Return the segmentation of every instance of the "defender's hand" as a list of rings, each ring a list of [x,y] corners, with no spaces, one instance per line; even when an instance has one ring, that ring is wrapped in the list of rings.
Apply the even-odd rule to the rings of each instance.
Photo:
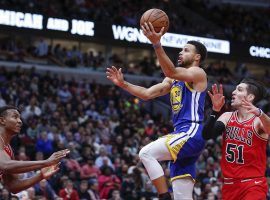
[[[242,106],[247,109],[248,113],[251,113],[257,116],[260,116],[262,111],[258,108],[255,106],[250,102],[245,99],[243,100],[242,101]]]
[[[53,165],[58,164],[61,159],[67,156],[68,152],[69,153],[71,152],[67,149],[59,151],[53,153],[46,161],[46,166],[49,166]]]
[[[213,84],[212,87],[212,94],[209,90],[208,93],[210,97],[212,102],[213,108],[214,111],[219,112],[224,105],[225,103],[225,96],[223,94],[223,88],[222,84],[219,85],[219,89],[217,85],[218,84]]]
[[[44,179],[48,179],[54,174],[59,171],[59,167],[60,163],[58,163],[58,164],[47,167],[41,169],[41,172],[40,172],[43,178]]]

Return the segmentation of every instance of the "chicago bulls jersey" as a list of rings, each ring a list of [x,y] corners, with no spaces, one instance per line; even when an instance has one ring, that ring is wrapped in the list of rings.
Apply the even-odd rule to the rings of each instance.
[[[223,172],[223,176],[226,178],[243,179],[248,178],[261,177],[265,175],[266,165],[266,152],[267,140],[261,137],[256,131],[254,127],[254,121],[256,117],[254,116],[246,121],[240,122],[237,116],[237,111],[232,113],[232,115],[228,122],[225,130],[223,133],[222,156],[221,163],[221,167]]]
[[[14,159],[14,156],[13,151],[10,145],[9,144],[4,146],[4,150],[11,159]],[[0,170],[0,180],[2,177],[3,173],[4,172]]]

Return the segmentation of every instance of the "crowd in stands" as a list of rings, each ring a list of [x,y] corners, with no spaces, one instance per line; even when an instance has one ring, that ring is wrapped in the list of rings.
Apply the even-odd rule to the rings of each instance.
[[[156,198],[157,194],[143,167],[138,158],[138,152],[141,147],[161,136],[172,131],[172,123],[159,114],[154,116],[145,106],[143,101],[139,101],[128,95],[116,87],[100,85],[88,80],[66,80],[62,77],[48,73],[44,75],[37,73],[34,68],[30,70],[26,70],[19,67],[15,70],[9,71],[4,67],[0,68],[0,107],[7,104],[18,105],[21,109],[21,114],[24,124],[22,131],[12,142],[17,160],[40,160],[46,158],[55,151],[65,148],[69,148],[71,152],[61,165],[61,169],[58,174],[48,181],[44,180],[35,186],[12,197],[10,193],[1,185],[0,199],[65,199],[69,197],[73,200],[82,199],[99,200],[97,199],[124,200],[151,200]],[[220,199],[221,177],[219,162],[221,153],[220,136],[217,141],[209,140],[206,147],[197,164],[198,179],[194,189],[194,199]],[[163,166],[166,176],[169,177],[168,163],[164,161]],[[266,113],[270,114],[269,103],[261,104]],[[206,106],[206,114],[210,106],[208,100]],[[270,175],[269,167],[266,173]],[[266,153],[270,160],[270,153]],[[30,172],[24,176],[31,176]]]
[[[197,13],[203,16],[217,25],[223,28],[222,31],[225,37],[231,40],[244,42],[245,41],[256,43],[260,43],[269,41],[269,34],[268,34],[270,26],[269,20],[267,20],[270,16],[269,12],[269,8],[265,8],[247,7],[234,5],[230,4],[210,3],[209,1],[204,0],[202,1],[185,1],[185,6],[193,10]]]
[[[260,7],[248,7],[222,3],[218,1],[200,0],[188,1],[190,0],[176,1],[165,0],[147,1],[134,0],[136,1],[121,0],[112,2],[105,0],[73,0],[57,1],[45,0],[41,1],[35,0],[10,0],[10,1],[0,1],[0,7],[10,9],[28,12],[40,13],[50,16],[58,17],[75,18],[106,23],[111,23],[123,25],[137,26],[143,12],[151,8],[158,8],[164,10],[168,15],[170,19],[170,31],[175,32],[208,36],[211,32],[211,36],[217,38],[224,38],[237,41],[261,42],[269,41],[270,37],[267,33],[270,27],[269,20],[269,9]],[[189,14],[184,14],[184,10],[188,10]],[[197,24],[198,18],[203,19]],[[193,14],[196,18],[192,19]]]
[[[16,40],[13,38],[5,38],[5,40],[0,41],[0,60],[7,61],[15,61],[24,63],[39,64],[54,65],[63,67],[80,68],[84,68],[104,72],[107,66],[111,66],[113,65],[122,68],[124,73],[136,75],[142,75],[158,77],[162,77],[162,73],[155,57],[144,56],[143,58],[138,57],[134,60],[131,61],[122,57],[115,53],[109,56],[105,55],[101,50],[95,53],[91,50],[88,52],[82,52],[76,45],[69,48],[60,44],[52,46],[43,38],[36,40],[29,44],[22,44],[20,40]],[[248,66],[244,63],[229,64],[224,61],[216,60],[205,63],[204,67],[208,75],[216,77],[218,81],[228,84],[235,84],[243,77],[249,76],[250,77],[256,77],[248,70]],[[263,68],[264,74],[260,76],[267,86],[270,86],[269,70]]]
[[[81,67],[88,68],[97,71],[105,71],[106,67],[114,65],[118,67],[122,67],[124,71],[130,74],[144,75],[151,76],[155,76],[160,77],[161,71],[157,66],[154,59],[146,56],[127,63],[116,52],[106,58],[107,56],[101,51],[94,53],[93,51],[85,52],[81,51],[77,46],[73,46],[69,48],[60,44],[52,46],[43,38],[36,40],[29,44],[13,38],[6,38],[0,42],[0,60],[7,61],[15,61],[19,62],[37,64],[54,65],[64,67],[78,68]]]

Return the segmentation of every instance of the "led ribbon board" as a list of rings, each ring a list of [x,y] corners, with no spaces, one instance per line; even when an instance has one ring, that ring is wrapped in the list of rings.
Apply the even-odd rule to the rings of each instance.
[[[89,36],[94,36],[94,28],[95,24],[93,22],[89,21],[85,21],[81,20],[73,19],[69,21],[65,19],[54,18],[48,17],[50,18],[45,18],[43,15],[37,14],[26,13],[0,9],[0,25],[13,26],[19,28],[25,28],[43,30],[53,30],[58,31],[69,32],[72,34],[82,35]],[[43,27],[43,22],[47,26]]]
[[[224,54],[230,54],[230,42],[226,40],[222,40],[209,38],[202,37],[192,36],[187,35],[170,33],[166,33],[163,37],[162,35],[161,41],[162,45],[166,47],[181,48],[190,40],[194,40],[202,42],[206,47],[209,52],[219,53]],[[149,41],[144,35],[142,31],[136,28],[123,26],[116,25],[112,25],[112,28],[114,39],[119,40],[127,41],[129,42],[150,43]]]

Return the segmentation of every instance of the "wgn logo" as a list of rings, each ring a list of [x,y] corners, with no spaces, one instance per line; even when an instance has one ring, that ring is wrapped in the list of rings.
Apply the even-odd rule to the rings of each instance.
[[[114,39],[119,40],[125,40],[129,42],[135,42],[146,43],[150,43],[147,38],[146,38],[142,32],[142,30],[139,30],[136,28],[129,27],[116,25],[112,25],[112,27]]]

